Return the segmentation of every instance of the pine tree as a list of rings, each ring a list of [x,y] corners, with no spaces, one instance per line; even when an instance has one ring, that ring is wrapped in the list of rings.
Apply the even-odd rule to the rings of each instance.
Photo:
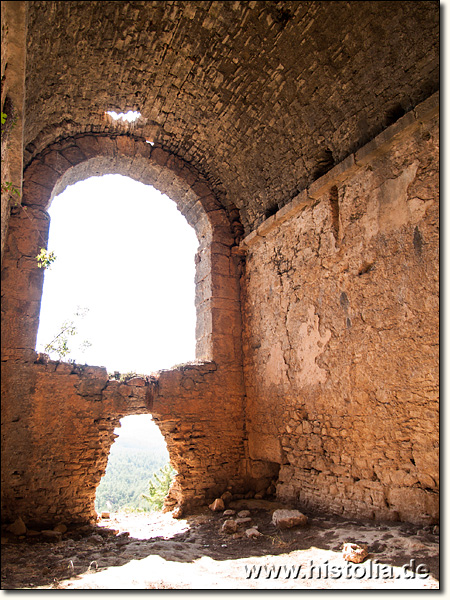
[[[172,482],[176,474],[176,472],[169,463],[160,468],[158,472],[154,473],[149,482],[149,494],[142,494],[142,496],[146,501],[150,503],[152,509],[158,511],[162,510],[164,502]]]

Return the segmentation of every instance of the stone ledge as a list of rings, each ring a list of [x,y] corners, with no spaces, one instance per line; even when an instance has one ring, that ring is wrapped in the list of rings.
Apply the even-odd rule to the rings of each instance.
[[[410,111],[389,127],[383,131],[367,144],[357,151],[354,156],[358,167],[366,166],[375,156],[379,156],[385,153],[391,147],[392,143],[402,137],[405,137],[415,129],[419,124],[416,119],[413,111]]]
[[[165,375],[176,372],[183,373],[187,371],[209,372],[217,370],[217,364],[213,361],[206,361],[198,360],[184,363],[174,366],[168,369],[164,369],[160,370],[155,373],[156,377],[165,374]]]
[[[350,155],[337,165],[321,177],[312,183],[307,189],[309,198],[313,200],[317,200],[333,186],[341,184],[343,182],[355,172],[358,168],[355,159],[355,155]]]
[[[364,167],[376,157],[386,153],[396,141],[409,135],[423,124],[439,115],[439,92],[436,92],[383,131],[359,150],[347,157],[340,163],[314,182],[307,188],[299,193],[296,197],[261,224],[241,241],[240,247],[244,249],[252,246],[286,221],[299,213],[307,206],[318,200],[334,186],[340,185],[360,169]]]

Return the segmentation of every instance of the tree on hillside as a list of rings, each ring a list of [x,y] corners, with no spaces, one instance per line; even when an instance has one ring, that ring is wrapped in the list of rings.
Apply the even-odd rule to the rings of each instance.
[[[176,474],[176,472],[168,462],[164,467],[160,468],[152,477],[149,482],[149,494],[142,494],[142,496],[146,501],[150,503],[152,510],[160,511],[163,507],[164,501],[169,491],[169,489]]]

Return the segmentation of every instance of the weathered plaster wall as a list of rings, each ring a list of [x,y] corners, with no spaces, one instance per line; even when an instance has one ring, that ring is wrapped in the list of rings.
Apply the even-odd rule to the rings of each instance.
[[[131,137],[81,136],[55,144],[33,162],[25,175],[24,206],[13,210],[4,263],[2,423],[4,518],[25,517],[28,522],[93,519],[94,490],[104,472],[114,428],[122,416],[150,411],[165,436],[173,464],[179,473],[168,503],[191,507],[229,489],[236,493],[264,490],[278,476],[277,497],[303,506],[378,518],[430,521],[437,520],[438,461],[437,372],[438,290],[438,100],[435,95],[321,178],[263,224],[237,247],[230,217],[215,201],[205,182],[173,156]],[[45,210],[53,194],[84,175],[114,170],[150,181],[179,198],[180,208],[196,227],[201,242],[197,262],[198,357],[204,361],[123,385],[109,380],[103,369],[44,362],[34,352],[43,274],[33,258],[47,236],[49,221]],[[241,344],[241,286],[245,335]],[[245,402],[242,374],[242,352],[245,358]]]
[[[435,2],[175,2],[2,2],[2,104],[9,93],[19,116],[13,136],[2,138],[2,178],[20,186],[24,166],[23,202],[9,210],[11,198],[2,193],[2,345],[2,472],[3,518],[86,520],[92,518],[94,489],[104,469],[114,427],[121,416],[149,410],[147,391],[151,389],[152,413],[164,434],[178,475],[169,503],[195,504],[229,487],[238,493],[261,490],[276,477],[279,498],[317,508],[374,517],[424,521],[437,518],[437,338],[438,322],[437,103],[432,95],[439,87],[439,4]],[[49,221],[46,211],[54,195],[76,180],[105,173],[120,173],[152,185],[175,200],[200,239],[196,271],[197,363],[125,386],[108,380],[103,369],[42,362],[34,352],[43,277],[34,257],[46,245]],[[107,109],[139,109],[142,117],[134,124],[115,123],[104,114]]]
[[[248,451],[258,469],[261,461],[281,464],[277,489],[278,497],[309,507],[380,518],[431,521],[438,519],[438,301],[438,97],[431,98],[320,180],[243,241],[248,249],[245,274],[244,341],[247,402]]]

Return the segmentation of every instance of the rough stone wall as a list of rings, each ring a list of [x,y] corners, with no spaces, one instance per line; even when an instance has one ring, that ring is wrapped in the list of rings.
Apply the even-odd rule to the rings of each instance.
[[[197,364],[162,373],[130,388],[152,388],[153,414],[166,438],[178,476],[169,502],[190,505],[228,488],[241,492],[278,478],[279,498],[333,511],[409,520],[436,520],[437,510],[437,171],[436,99],[430,96],[439,86],[439,4],[435,2],[46,2],[2,2],[2,108],[9,93],[16,108],[23,105],[26,49],[26,109],[10,139],[2,138],[2,183],[9,179],[20,189],[23,154],[25,170],[23,204],[9,212],[10,198],[2,194],[2,283],[2,430],[4,519],[25,516],[88,520],[93,516],[93,494],[105,465],[114,427],[121,416],[149,410],[141,394],[109,381],[102,369],[41,362],[34,352],[43,276],[34,258],[47,239],[49,222],[46,210],[53,196],[69,184],[92,175],[120,173],[152,185],[175,200],[200,240],[196,262]],[[115,123],[104,114],[108,110],[140,109],[141,117],[134,125]],[[244,290],[245,310],[241,313],[239,277]],[[241,338],[241,315],[245,322],[244,345]],[[244,404],[243,354],[247,399]],[[248,236],[238,248],[244,229]]]
[[[200,504],[213,499],[227,490],[236,493],[245,493],[252,487],[245,470],[244,451],[244,422],[241,375],[212,363],[186,365],[170,371],[163,371],[158,374],[158,386],[153,405],[152,414],[165,438],[172,463],[178,474],[170,494],[169,505],[175,503],[187,507]]]
[[[114,429],[123,415],[148,413],[151,409],[154,380],[150,378],[135,378],[125,383],[109,379],[105,369],[50,361],[44,355],[30,354],[27,360],[5,362],[2,369],[2,391],[7,398],[14,398],[14,402],[6,402],[2,408],[2,519],[13,521],[19,515],[30,525],[53,525],[60,521],[69,522],[85,522],[96,518],[94,507],[95,491],[106,468],[109,451],[115,436]]]
[[[439,293],[438,288],[438,192],[438,98],[433,96],[309,188],[242,242],[247,248],[244,324],[245,379],[247,399],[248,452],[257,470],[261,464],[279,465],[278,497],[301,505],[352,515],[426,522],[438,519],[438,376]]]
[[[59,522],[83,522],[96,520],[94,505],[96,489],[105,471],[111,445],[116,435],[114,431],[122,417],[132,414],[150,414],[159,426],[166,440],[172,464],[178,473],[167,502],[168,507],[176,505],[186,508],[201,504],[228,489],[235,493],[247,491],[243,462],[242,427],[233,427],[237,423],[242,423],[242,391],[239,385],[227,386],[226,398],[223,391],[230,374],[220,372],[214,363],[193,364],[147,376],[139,376],[123,381],[110,378],[104,368],[49,361],[46,355],[30,353],[25,361],[6,361],[2,368],[2,391],[6,398],[14,398],[15,402],[7,402],[2,409],[2,519],[12,521],[19,516],[30,526],[54,525]]]
[[[187,508],[203,503],[227,490],[237,493],[247,492],[250,486],[244,470],[243,439],[242,388],[226,370],[220,370],[215,363],[192,364],[146,376],[139,376],[123,381],[110,378],[104,368],[50,361],[47,356],[30,352],[25,359],[5,361],[2,366],[2,392],[7,401],[2,408],[2,519],[12,521],[20,515],[29,526],[52,524],[59,522],[83,522],[96,520],[94,505],[96,489],[105,471],[111,445],[115,437],[114,430],[123,416],[150,413],[165,437],[172,464],[178,473],[167,502],[168,507],[176,505]]]
[[[26,48],[26,3],[19,1],[3,1],[1,6],[1,110],[6,116],[6,121],[1,126],[1,253],[2,259],[8,225],[10,206],[16,204],[20,204],[20,200],[22,188],[24,113]]]
[[[308,507],[379,518],[428,521],[437,520],[438,456],[437,382],[438,276],[437,198],[438,152],[437,97],[432,97],[297,196],[236,247],[227,214],[218,207],[204,182],[172,156],[129,137],[82,136],[51,147],[26,171],[23,206],[13,210],[3,269],[2,466],[3,519],[21,515],[29,523],[92,519],[95,489],[104,471],[115,427],[122,416],[150,411],[164,435],[178,476],[168,502],[190,507],[228,489],[238,493],[261,490],[276,477],[278,498]],[[78,178],[114,169],[140,178],[176,195],[185,214],[196,226],[201,241],[197,262],[198,358],[214,357],[214,362],[201,362],[122,384],[108,379],[104,369],[44,361],[34,353],[43,274],[33,257],[47,236],[49,221],[45,210],[53,194]],[[239,277],[243,288],[245,336],[241,347]],[[247,398],[243,404],[242,351],[245,357],[245,383]]]

